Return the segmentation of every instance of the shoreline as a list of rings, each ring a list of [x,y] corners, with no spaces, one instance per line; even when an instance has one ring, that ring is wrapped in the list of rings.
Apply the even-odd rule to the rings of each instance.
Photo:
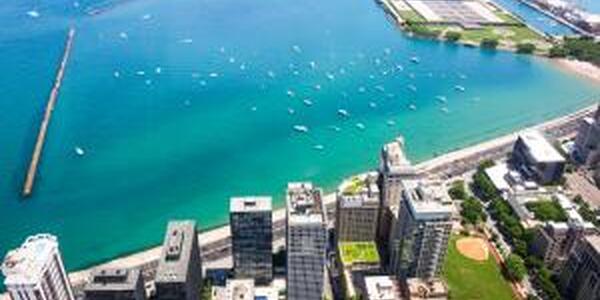
[[[560,69],[564,71],[597,84],[600,84],[600,67],[596,66],[591,63],[583,61],[576,60],[574,59],[561,58],[557,59],[550,59],[551,63],[558,67]]]
[[[519,132],[533,128],[547,131],[578,120],[584,116],[591,113],[597,108],[597,103],[563,116],[552,119],[536,125],[520,129],[512,133],[475,144],[466,146],[462,148],[414,165],[418,172],[426,176],[438,172],[440,168],[444,169],[449,164],[458,164],[467,159],[473,163],[472,156],[491,151],[491,155],[503,155],[502,151],[495,151],[494,149],[502,148],[512,143]],[[157,261],[161,253],[161,245],[159,244],[134,253],[127,254],[80,270],[69,272],[69,276],[73,289],[77,290],[85,284],[92,269],[109,267],[130,268],[140,268],[144,270],[149,270],[156,267]],[[204,248],[228,245],[230,234],[229,224],[223,224],[199,233],[199,238]],[[275,228],[276,223],[284,223],[285,217],[285,208],[280,208],[273,211],[273,223]],[[323,201],[325,205],[330,205],[335,202],[335,192],[324,195]],[[7,294],[1,294],[0,300],[8,299]],[[204,266],[210,265],[211,260],[204,261]]]

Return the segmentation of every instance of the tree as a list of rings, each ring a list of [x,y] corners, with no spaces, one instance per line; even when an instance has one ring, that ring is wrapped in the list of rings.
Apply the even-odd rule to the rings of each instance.
[[[447,31],[445,34],[446,41],[447,40],[453,42],[459,41],[462,36],[463,35],[459,32],[455,31]]]
[[[517,47],[517,53],[528,54],[532,54],[536,49],[536,48],[535,44],[531,43],[518,43],[516,49]]]
[[[527,268],[526,270],[525,264],[523,260],[519,255],[515,254],[510,254],[507,258],[505,263],[507,272],[511,279],[517,281],[521,281],[527,273]]]
[[[491,201],[497,195],[497,191],[495,187],[483,170],[478,170],[473,177],[473,186],[475,191],[476,191],[483,201]]]
[[[475,225],[482,221],[485,221],[486,216],[483,209],[483,205],[474,197],[470,197],[464,201],[461,205],[461,214],[464,220],[468,223]]]
[[[457,200],[463,200],[467,198],[467,193],[465,187],[464,181],[460,180],[453,182],[451,187],[448,191],[449,194],[452,199]]]
[[[499,43],[497,39],[493,38],[485,38],[483,39],[482,39],[480,44],[482,48],[492,49],[496,49]]]

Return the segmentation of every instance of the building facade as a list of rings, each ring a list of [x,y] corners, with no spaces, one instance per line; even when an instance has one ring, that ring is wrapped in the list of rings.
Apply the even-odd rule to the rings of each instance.
[[[514,165],[525,175],[529,178],[533,178],[543,185],[558,182],[562,176],[566,162],[564,157],[551,145],[541,133],[535,130],[529,130],[520,134],[514,145],[511,159]]]
[[[140,271],[136,269],[99,269],[92,272],[90,282],[84,287],[85,300],[146,300],[146,295],[144,281]]]
[[[563,270],[560,275],[560,289],[566,299],[581,300],[600,300],[600,235],[591,235],[585,237],[579,241],[571,253]]]
[[[230,202],[230,224],[232,243],[232,249],[234,273],[235,277],[241,279],[254,279],[257,284],[268,284],[272,279],[272,254],[273,250],[272,223],[272,201],[270,197],[245,197],[241,198],[232,198]]]
[[[337,191],[336,214],[335,226],[338,241],[370,241],[374,242],[376,239],[379,211],[380,198],[379,189],[376,183],[377,174],[364,174],[350,179],[342,184]]]
[[[387,262],[389,258],[388,250],[390,246],[389,239],[393,227],[397,226],[394,222],[396,221],[401,202],[402,180],[413,179],[418,177],[416,170],[406,156],[404,152],[405,143],[403,137],[398,137],[394,141],[383,146],[380,155],[379,177],[380,193],[380,208],[378,220],[377,243],[383,256],[382,259]]]
[[[593,117],[584,117],[580,123],[575,141],[575,156],[577,160],[589,166],[594,166],[600,163],[600,106]]]
[[[38,234],[27,238],[23,244],[18,248],[8,252],[4,260],[2,267],[2,271],[5,277],[4,283],[7,291],[12,300],[73,300],[74,298],[68,277],[66,273],[59,249],[58,241],[56,237],[48,234]]]
[[[402,196],[403,200],[399,211],[398,225],[392,235],[392,243],[389,270],[403,279],[414,277],[428,280],[437,277],[440,273],[445,257],[452,226],[452,204],[448,197],[439,193],[446,190],[436,184],[420,181],[405,181]]]
[[[169,221],[155,278],[156,296],[157,300],[195,300],[199,299],[200,291],[202,284],[202,269],[200,251],[196,228],[196,222],[191,220],[184,221]]]
[[[325,275],[326,247],[327,243],[326,218],[322,198],[322,191],[306,181],[301,183],[289,183],[286,194],[287,214],[287,240],[287,300],[321,300],[323,295]]]

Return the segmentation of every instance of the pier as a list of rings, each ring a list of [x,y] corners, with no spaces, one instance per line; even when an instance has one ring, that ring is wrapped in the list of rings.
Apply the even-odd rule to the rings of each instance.
[[[37,138],[22,191],[22,195],[26,197],[30,196],[34,186],[37,170],[41,157],[43,148],[45,141],[50,120],[57,100],[67,64],[71,51],[75,34],[75,28],[70,28],[67,36],[63,56],[59,66],[53,86],[49,96]]]

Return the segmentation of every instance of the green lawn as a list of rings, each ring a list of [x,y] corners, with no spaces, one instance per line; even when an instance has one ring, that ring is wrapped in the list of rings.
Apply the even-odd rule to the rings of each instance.
[[[559,204],[556,201],[543,200],[539,201],[526,203],[526,208],[534,214],[536,219],[540,221],[548,221],[563,222],[567,221],[567,217],[565,212]]]
[[[350,265],[356,263],[378,263],[380,260],[378,252],[376,246],[374,242],[340,242],[338,245],[342,262],[345,265]]]
[[[426,21],[421,15],[416,12],[412,10],[399,10],[398,13],[403,20],[409,22],[422,22]]]
[[[452,299],[477,300],[482,300],[486,299],[493,300],[510,300],[515,299],[509,284],[502,275],[499,267],[491,255],[486,262],[478,262],[467,258],[458,252],[455,246],[455,242],[460,236],[453,236],[451,239],[445,264],[443,270],[443,276],[449,287]]]

